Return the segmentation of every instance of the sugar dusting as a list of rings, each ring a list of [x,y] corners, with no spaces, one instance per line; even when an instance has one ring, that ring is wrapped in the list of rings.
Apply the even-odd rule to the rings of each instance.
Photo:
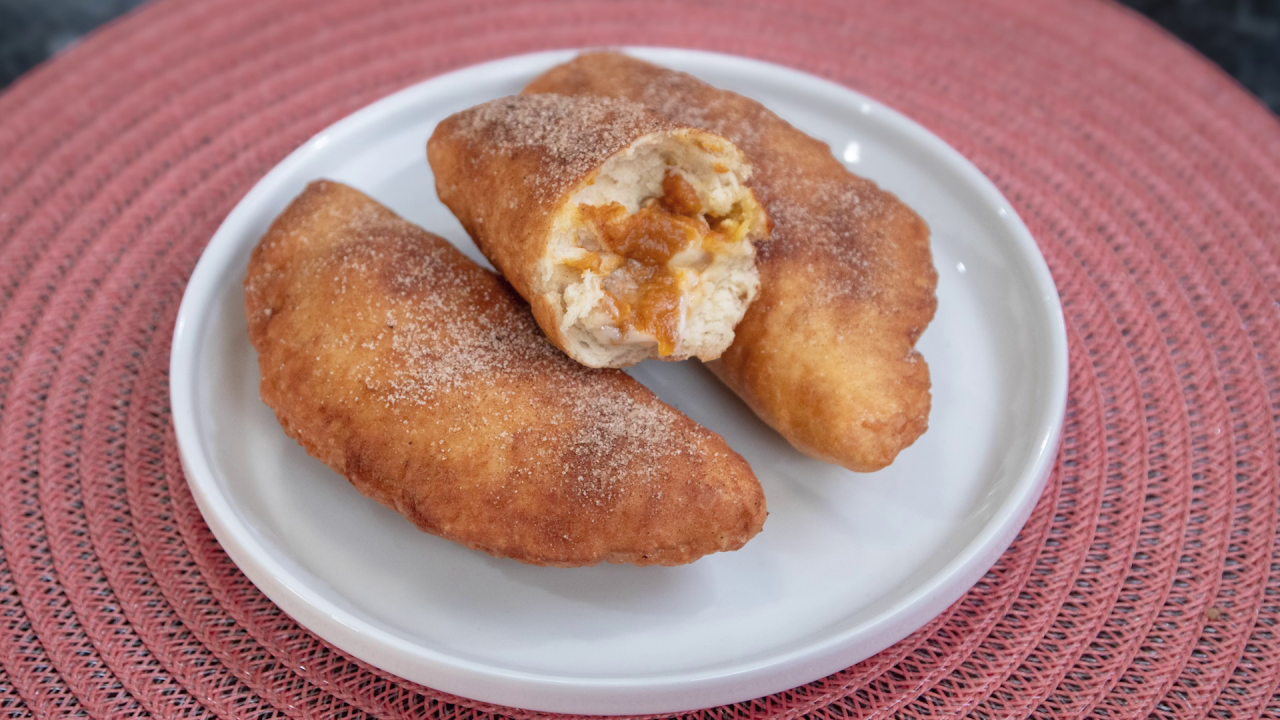
[[[610,156],[640,136],[677,126],[674,122],[653,113],[640,104],[624,99],[588,96],[575,97],[546,94],[500,98],[458,113],[454,130],[460,138],[472,145],[475,158],[496,154],[509,155],[515,152],[532,150],[538,152],[542,160],[542,171],[524,179],[541,196],[557,196],[600,165]]]
[[[819,275],[827,293],[842,295],[861,295],[873,291],[861,281],[875,261],[880,237],[868,225],[888,211],[883,193],[870,184],[857,178],[837,179],[828,177],[812,178],[775,172],[763,182],[761,190],[762,202],[774,223],[772,242],[761,244],[758,255],[764,263],[774,253],[789,247],[794,254],[800,247],[811,262],[820,262],[825,270]]]
[[[657,477],[658,469],[655,463],[642,463],[637,467],[635,449],[648,446],[658,448],[663,455],[684,456],[699,452],[699,447],[690,441],[687,432],[678,432],[672,422],[671,409],[651,402],[640,402],[628,395],[616,394],[606,397],[578,397],[573,400],[575,417],[580,421],[570,440],[572,454],[582,459],[583,472],[577,474],[574,492],[582,498],[599,505],[611,502],[625,489],[625,483],[649,483]],[[601,453],[600,448],[608,448],[609,452]]]
[[[667,457],[700,454],[702,431],[673,409],[645,394],[633,393],[610,371],[587,369],[568,358],[545,338],[527,309],[499,279],[372,201],[344,220],[341,243],[329,249],[323,277],[295,273],[291,281],[299,285],[324,282],[335,297],[346,295],[348,287],[368,287],[371,278],[383,292],[369,298],[355,319],[355,334],[364,337],[362,362],[355,370],[370,399],[381,404],[391,416],[405,423],[453,423],[435,430],[436,444],[423,452],[447,461],[455,433],[465,433],[466,445],[489,441],[496,451],[515,442],[515,434],[535,440],[529,452],[562,472],[566,495],[607,509],[627,493],[662,479]],[[520,467],[508,479],[517,485],[533,476],[530,468]],[[535,422],[514,426],[529,414],[519,403],[533,407]]]

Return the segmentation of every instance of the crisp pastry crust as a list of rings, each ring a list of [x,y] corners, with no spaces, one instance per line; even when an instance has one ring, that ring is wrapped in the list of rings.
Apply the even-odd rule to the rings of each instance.
[[[929,368],[914,346],[935,313],[937,275],[932,263],[927,223],[892,194],[847,171],[824,144],[796,129],[757,102],[707,84],[695,78],[613,52],[587,53],[536,78],[523,92],[618,98],[637,102],[675,122],[705,128],[732,140],[745,152],[754,169],[749,183],[773,220],[772,237],[756,246],[762,290],[736,329],[736,340],[710,368],[765,421],[804,453],[862,472],[883,468],[927,429],[930,400]]]
[[[407,222],[358,191],[331,181],[313,182],[276,220],[252,254],[245,283],[250,338],[259,355],[262,400],[274,409],[282,427],[310,453],[346,477],[362,493],[398,511],[423,530],[494,555],[536,565],[579,566],[602,562],[677,565],[714,552],[738,549],[761,529],[766,513],[762,489],[747,464],[719,436],[688,419],[620,370],[588,370],[548,344],[523,302],[501,278],[470,261],[446,241]]]
[[[577,361],[593,367],[620,367],[648,359],[717,358],[733,340],[733,330],[758,290],[754,243],[767,236],[768,219],[745,182],[751,170],[734,144],[709,132],[678,125],[626,100],[541,95],[501,98],[453,115],[439,124],[427,145],[440,199],[452,210],[483,252],[530,303],[536,319],[552,341]]]

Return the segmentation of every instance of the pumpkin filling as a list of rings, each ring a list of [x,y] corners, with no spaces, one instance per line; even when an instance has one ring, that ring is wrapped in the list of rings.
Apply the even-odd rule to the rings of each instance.
[[[582,251],[564,263],[578,271],[601,275],[604,294],[599,304],[622,334],[638,333],[656,339],[660,356],[670,356],[678,346],[684,310],[683,303],[686,291],[698,285],[699,275],[720,254],[743,242],[748,230],[741,203],[735,203],[726,217],[706,213],[696,190],[680,175],[669,171],[662,181],[663,195],[646,200],[636,212],[628,214],[626,206],[614,201],[605,205],[579,205],[577,209],[588,235],[578,238]]]

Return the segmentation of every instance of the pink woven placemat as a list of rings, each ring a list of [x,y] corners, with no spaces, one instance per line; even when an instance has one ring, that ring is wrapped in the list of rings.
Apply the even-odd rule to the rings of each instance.
[[[1098,0],[666,1],[627,2],[159,0],[23,78],[0,97],[0,704],[12,715],[299,717],[532,715],[445,695],[372,669],[321,641],[276,608],[229,561],[201,519],[181,475],[168,415],[167,360],[175,314],[188,275],[213,230],[255,181],[312,133],[389,92],[439,73],[496,57],[548,48],[623,43],[695,47],[753,56],[825,76],[882,100],[921,122],[967,155],[1001,187],[1036,235],[1061,291],[1070,339],[1071,384],[1064,443],[1044,497],[1016,542],[974,590],[919,632],[868,661],[793,691],[690,715],[701,718],[929,716],[1280,717],[1280,559],[1277,451],[1280,398],[1280,123],[1221,72],[1135,15]]]

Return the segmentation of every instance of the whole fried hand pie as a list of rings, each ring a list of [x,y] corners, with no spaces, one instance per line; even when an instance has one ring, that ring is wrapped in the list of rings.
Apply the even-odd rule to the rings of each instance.
[[[551,340],[573,358],[591,367],[621,367],[647,359],[717,358],[732,341],[734,328],[758,290],[752,243],[767,235],[767,217],[744,182],[751,170],[734,144],[703,130],[681,127],[628,101],[548,95],[501,98],[453,115],[439,124],[427,146],[440,198],[460,220],[480,248],[532,306],[534,315]]]
[[[332,182],[313,182],[276,220],[252,254],[245,283],[250,337],[259,354],[262,400],[274,410],[284,429],[310,453],[347,478],[360,492],[398,511],[423,530],[491,554],[537,565],[578,566],[605,562],[672,565],[687,563],[709,553],[738,549],[761,529],[766,513],[761,487],[745,461],[714,433],[696,424],[621,371],[585,369],[549,344],[523,303],[503,280],[474,264],[446,241],[411,224],[354,189]]]
[[[737,143],[754,167],[750,183],[774,223],[772,237],[757,245],[761,291],[736,329],[736,340],[710,368],[765,421],[805,453],[861,472],[883,468],[926,430],[930,405],[928,366],[913,346],[934,315],[937,276],[931,258],[928,227],[920,217],[891,194],[846,170],[826,145],[802,133],[757,102],[707,84],[695,78],[616,53],[586,53],[537,77],[523,92],[628,99],[679,123],[708,129]]]

